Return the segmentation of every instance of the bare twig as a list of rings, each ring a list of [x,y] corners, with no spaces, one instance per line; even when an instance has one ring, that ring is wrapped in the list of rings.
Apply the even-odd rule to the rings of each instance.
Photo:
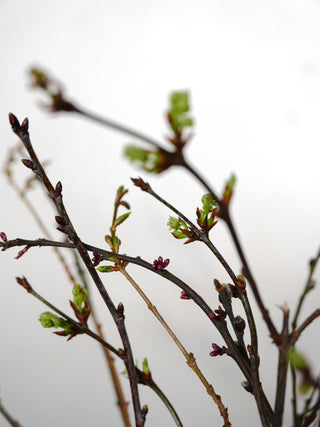
[[[0,412],[12,427],[22,427],[22,426],[18,421],[14,419],[4,407],[0,399]]]

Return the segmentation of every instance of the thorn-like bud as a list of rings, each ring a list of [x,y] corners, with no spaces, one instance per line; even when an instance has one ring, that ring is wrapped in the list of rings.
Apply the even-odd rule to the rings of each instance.
[[[124,313],[124,307],[121,301],[118,305],[117,310],[118,314],[122,317]]]
[[[67,224],[67,223],[63,217],[59,216],[55,216],[55,219],[58,224],[62,226],[68,225]]]
[[[57,192],[61,193],[62,191],[62,183],[59,181],[58,181],[55,188]]]
[[[149,184],[145,182],[144,181],[141,177],[137,178],[131,178],[131,179],[135,186],[139,187],[143,191],[147,191],[151,190],[151,188]]]
[[[145,416],[148,412],[148,406],[146,405],[144,405],[141,410],[142,414]]]
[[[28,118],[25,118],[22,123],[21,126],[21,130],[25,135],[28,132],[29,124]]]
[[[31,292],[32,291],[32,287],[31,286],[25,277],[23,276],[23,277],[19,278],[21,277],[16,277],[16,279],[17,283],[23,287],[27,292]]]
[[[9,114],[9,120],[11,127],[14,132],[18,131],[20,128],[20,124],[17,118],[14,114],[10,113]]]
[[[31,160],[27,159],[23,159],[20,161],[24,164],[23,165],[32,170],[36,170],[35,169],[34,163]]]

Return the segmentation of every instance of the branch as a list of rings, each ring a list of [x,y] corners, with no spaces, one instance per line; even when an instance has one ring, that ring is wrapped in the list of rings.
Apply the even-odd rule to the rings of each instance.
[[[13,132],[18,136],[24,145],[30,156],[31,160],[25,160],[23,163],[37,174],[37,175],[45,187],[56,208],[59,215],[56,219],[58,223],[62,226],[75,246],[80,256],[92,278],[98,290],[110,312],[117,327],[124,347],[122,356],[127,369],[130,382],[135,417],[137,426],[144,426],[146,413],[144,408],[141,409],[136,378],[134,371],[135,368],[129,339],[125,328],[123,310],[117,310],[112,301],[92,263],[88,254],[81,240],[75,230],[64,206],[62,199],[62,184],[58,182],[55,189],[46,174],[33,149],[29,135],[28,128],[28,119],[24,120],[21,126],[18,120],[14,115],[10,113],[9,118]]]
[[[14,419],[4,407],[0,399],[0,412],[12,427],[22,427],[22,426],[18,421]]]
[[[78,334],[85,334],[89,336],[101,344],[105,348],[121,359],[123,359],[121,352],[107,342],[98,335],[92,331],[85,325],[78,322],[74,320],[65,313],[52,304],[35,291],[25,277],[20,278],[16,278],[18,284],[19,284],[29,293],[63,318],[70,324],[74,326],[74,330],[76,330]],[[166,396],[151,378],[147,377],[142,371],[135,367],[135,372],[138,383],[145,385],[151,388],[161,399],[168,409],[173,418],[178,426],[182,426],[180,419],[174,408]],[[18,425],[14,427],[19,427]]]

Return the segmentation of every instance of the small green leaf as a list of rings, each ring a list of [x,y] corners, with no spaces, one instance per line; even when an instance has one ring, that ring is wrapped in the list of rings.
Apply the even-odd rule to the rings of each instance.
[[[174,230],[178,230],[180,227],[180,223],[179,219],[178,219],[174,217],[170,216],[167,224],[170,229]]]
[[[88,296],[88,292],[86,288],[79,285],[75,285],[77,286],[74,286],[72,291],[73,295],[74,296],[73,301],[79,312],[83,311],[82,310],[82,305],[87,298]]]
[[[171,94],[170,101],[170,107],[169,111],[171,128],[174,132],[183,130],[183,128],[192,126],[193,122],[192,118],[188,116],[189,109],[189,96],[187,92],[175,92]]]
[[[43,328],[61,328],[65,330],[65,331],[69,331],[70,326],[65,320],[54,314],[50,312],[44,312],[40,315],[39,320]]]
[[[98,271],[102,273],[107,273],[115,271],[115,268],[117,267],[111,266],[101,266],[97,268],[97,272]]]
[[[230,197],[234,188],[234,186],[236,182],[236,178],[234,174],[232,174],[228,181],[227,181],[224,193],[224,197]]]
[[[161,168],[163,160],[162,156],[159,152],[155,151],[150,151],[141,149],[135,146],[130,145],[125,148],[124,155],[130,162],[134,164],[138,167],[152,173],[157,173],[161,172]]]
[[[299,353],[298,354],[297,350],[293,347],[289,353],[289,359],[291,366],[295,369],[302,370],[309,369],[309,367],[308,363],[304,357]]]
[[[203,212],[207,215],[213,210],[213,208],[217,206],[217,204],[210,193],[206,194],[204,194],[201,199]]]
[[[122,223],[128,218],[131,213],[132,212],[128,212],[118,217],[115,222],[116,226],[120,225]]]
[[[147,358],[144,358],[142,363],[142,367],[144,374],[148,376],[149,374],[150,376],[150,370],[148,364]]]

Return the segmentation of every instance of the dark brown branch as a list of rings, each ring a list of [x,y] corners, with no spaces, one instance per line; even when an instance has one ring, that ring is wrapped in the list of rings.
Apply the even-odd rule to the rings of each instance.
[[[292,346],[294,345],[299,338],[304,329],[306,329],[316,318],[320,316],[320,309],[316,309],[313,313],[309,315],[301,325],[291,333],[290,340]]]
[[[281,307],[283,314],[283,325],[282,330],[280,335],[281,339],[281,343],[278,347],[279,356],[278,357],[278,368],[277,385],[275,403],[275,409],[274,422],[273,427],[281,427],[282,425],[286,387],[287,383],[288,361],[288,352],[290,348],[289,331],[289,310],[287,306]]]
[[[75,230],[64,206],[62,199],[62,187],[60,181],[54,188],[46,174],[33,149],[29,135],[28,128],[28,119],[24,120],[21,126],[18,120],[14,115],[10,113],[9,118],[13,132],[19,137],[29,154],[31,159],[24,162],[25,165],[36,173],[48,192],[49,197],[51,198],[57,210],[59,217],[55,217],[57,221],[64,229],[73,243],[92,278],[98,290],[109,310],[118,329],[124,348],[122,356],[128,372],[135,416],[137,426],[144,426],[146,412],[141,408],[135,372],[135,368],[130,344],[125,326],[123,313],[120,313],[114,305],[99,276],[91,261],[89,256],[81,240]]]
[[[299,315],[304,301],[307,295],[313,288],[314,287],[312,278],[316,267],[319,261],[320,257],[320,250],[319,250],[315,258],[310,261],[309,268],[309,272],[304,289],[303,290],[297,306],[293,321],[292,322],[292,327],[293,331],[296,328]]]
[[[20,278],[16,278],[17,282],[30,294],[52,310],[58,314],[63,318],[77,330],[79,334],[84,334],[89,336],[101,344],[105,348],[109,350],[115,355],[121,359],[122,359],[121,352],[111,345],[98,335],[89,329],[87,326],[76,321],[71,318],[65,313],[52,304],[35,291],[25,277]],[[159,397],[163,402],[169,411],[175,421],[177,426],[182,427],[182,423],[179,417],[174,408],[167,397],[151,378],[146,376],[142,371],[135,367],[137,382],[146,386],[150,387]],[[15,427],[19,427],[18,425]]]
[[[14,419],[4,407],[0,399],[0,412],[12,427],[22,427],[22,426],[18,421]]]
[[[265,306],[263,302],[255,280],[252,273],[236,232],[228,210],[217,195],[209,185],[193,167],[184,159],[182,166],[192,174],[206,189],[212,196],[217,203],[220,209],[221,213],[221,217],[224,219],[229,230],[237,250],[239,256],[242,263],[245,276],[248,280],[264,320],[269,330],[271,336],[276,343],[278,337],[278,333],[270,316],[268,311]]]

